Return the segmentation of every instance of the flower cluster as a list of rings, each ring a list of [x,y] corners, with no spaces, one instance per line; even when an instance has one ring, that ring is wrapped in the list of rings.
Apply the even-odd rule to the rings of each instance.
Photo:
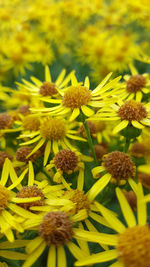
[[[37,267],[41,266],[54,267],[89,266],[134,267],[150,267],[150,230],[149,225],[150,175],[150,88],[148,32],[150,25],[148,20],[150,11],[148,0],[125,1],[115,0],[108,1],[100,0],[45,0],[41,1],[5,0],[0,5],[1,38],[0,55],[0,79],[2,83],[0,93],[0,267]]]

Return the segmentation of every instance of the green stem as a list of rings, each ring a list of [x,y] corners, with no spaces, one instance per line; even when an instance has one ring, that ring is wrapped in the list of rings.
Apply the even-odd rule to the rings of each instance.
[[[126,138],[125,147],[124,148],[124,152],[127,153],[128,151],[128,150],[130,143],[130,138]]]
[[[96,164],[97,166],[98,164],[98,163],[95,152],[92,140],[90,133],[90,131],[87,123],[84,119],[83,124],[87,137],[88,143],[92,153],[92,155]]]

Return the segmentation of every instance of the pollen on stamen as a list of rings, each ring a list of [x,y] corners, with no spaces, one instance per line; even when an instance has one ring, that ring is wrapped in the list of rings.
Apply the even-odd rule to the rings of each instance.
[[[135,120],[139,122],[141,120],[147,117],[147,112],[145,108],[142,103],[139,103],[134,100],[130,100],[126,102],[119,108],[118,113],[119,117],[120,116],[122,120],[128,120],[130,122],[133,120]]]
[[[41,197],[41,199],[33,202],[23,203],[18,203],[16,204],[23,208],[27,210],[31,209],[30,208],[30,207],[35,206],[43,206],[45,202],[44,199],[44,195],[41,189],[39,188],[35,185],[31,186],[25,186],[20,189],[16,195],[16,197],[21,198],[39,197]]]
[[[9,199],[10,195],[9,194],[9,190],[6,189],[8,188],[3,187],[5,186],[0,185],[0,212],[8,206]]]
[[[150,259],[150,249],[149,251],[150,243],[150,232],[149,227],[148,225],[140,226],[142,225],[138,225],[130,228],[127,228],[124,233],[120,234],[119,237],[117,248],[119,261],[124,264],[122,265],[125,267],[141,267],[139,266],[145,267],[149,267]]]
[[[64,138],[66,134],[66,125],[64,120],[63,119],[53,118],[45,118],[42,122],[40,128],[40,132],[42,137],[43,137],[50,140],[59,140]]]
[[[44,96],[52,96],[57,94],[58,92],[56,88],[56,85],[54,83],[48,82],[44,82],[40,88],[40,94],[42,94]]]
[[[126,88],[127,92],[131,93],[135,93],[142,90],[143,86],[144,87],[146,83],[145,77],[141,75],[133,75],[135,76],[131,76],[129,80],[127,81]]]
[[[123,152],[118,151],[114,151],[114,152],[109,153],[104,160],[104,162],[103,164],[108,173],[110,173],[112,176],[112,178],[116,179],[117,182],[120,182],[120,180],[126,180],[131,177],[132,178],[134,178],[135,174],[135,165],[132,161],[128,155]]]
[[[6,113],[0,113],[0,129],[5,129],[11,127],[12,121],[12,119],[10,115]]]
[[[45,215],[39,229],[39,234],[49,246],[52,245],[61,246],[59,245],[64,245],[66,242],[71,240],[73,236],[73,222],[70,220],[68,215],[64,212],[61,212],[57,211],[55,212],[51,212]]]
[[[83,105],[87,105],[88,103],[91,99],[92,95],[91,96],[91,92],[87,87],[81,86],[70,86],[66,92],[65,93],[63,99],[63,105],[72,109],[76,108],[80,108]]]
[[[56,154],[56,155],[54,159],[54,163],[57,169],[60,169],[65,172],[71,171],[75,171],[77,167],[78,162],[78,158],[75,153],[76,152],[74,152],[70,150],[64,149],[60,151]]]
[[[23,122],[23,126],[25,130],[35,131],[39,130],[40,124],[40,120],[38,118],[30,116],[26,116],[25,118],[24,116]]]

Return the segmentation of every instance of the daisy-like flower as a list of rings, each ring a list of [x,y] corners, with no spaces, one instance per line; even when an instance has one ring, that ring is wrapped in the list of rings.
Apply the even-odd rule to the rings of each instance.
[[[120,76],[114,79],[107,83],[107,82],[112,74],[112,73],[108,74],[105,78],[94,90],[90,90],[90,85],[89,78],[87,77],[85,78],[84,85],[83,84],[78,82],[76,78],[74,73],[72,73],[71,78],[72,85],[64,89],[61,93],[62,97],[53,101],[49,100],[49,102],[56,104],[56,106],[51,108],[36,109],[32,109],[33,112],[46,112],[60,116],[59,115],[69,114],[69,121],[72,121],[76,119],[79,115],[81,113],[88,117],[93,116],[94,112],[93,108],[100,107],[104,106],[104,100],[106,104],[110,103],[114,103],[114,98],[112,97],[115,92],[118,88],[118,82],[121,78]]]
[[[75,266],[86,266],[91,264],[98,263],[106,262],[117,259],[118,261],[108,266],[116,267],[114,266],[123,267],[131,267],[133,266],[138,267],[140,266],[149,267],[150,255],[149,251],[150,239],[150,230],[147,224],[147,218],[146,205],[143,200],[144,199],[143,190],[141,184],[137,184],[132,181],[132,186],[137,196],[137,223],[135,216],[124,195],[120,189],[116,187],[116,192],[123,215],[127,226],[123,224],[120,220],[111,214],[109,210],[97,202],[96,205],[103,216],[110,226],[108,226],[117,232],[117,234],[94,233],[81,230],[76,235],[77,238],[82,238],[91,242],[101,242],[104,244],[109,245],[115,247],[113,248],[106,251],[95,254],[83,259],[76,262]]]
[[[50,211],[54,209],[56,208],[54,207],[60,207],[65,206],[62,210],[68,209],[68,204],[70,208],[71,206],[72,208],[72,202],[62,197],[60,198],[64,193],[63,191],[64,187],[61,183],[61,185],[50,185],[46,179],[45,179],[41,182],[35,180],[34,170],[33,165],[31,161],[29,161],[29,167],[28,182],[26,186],[24,186],[20,185],[20,187],[17,193],[15,198],[12,199],[17,203],[18,207],[20,207],[28,211],[35,212]],[[32,216],[32,213],[29,218],[34,219],[34,214]]]
[[[76,259],[81,259],[83,256],[90,255],[85,253],[84,249],[81,250],[73,241],[74,237],[74,229],[77,233],[79,228],[75,228],[74,225],[77,221],[78,222],[84,218],[85,214],[80,212],[77,214],[71,217],[65,212],[59,210],[55,210],[48,213],[43,217],[40,216],[37,220],[35,218],[31,221],[25,221],[24,226],[29,230],[33,228],[38,231],[38,236],[32,240],[28,240],[28,245],[26,246],[27,258],[22,267],[28,267],[32,265],[40,256],[44,251],[47,246],[49,248],[48,252],[47,265],[49,267],[56,267],[56,263],[58,266],[67,267],[65,251],[65,247],[67,247]]]
[[[50,70],[48,66],[46,64],[45,69],[45,81],[43,82],[38,79],[37,78],[32,76],[31,79],[33,83],[30,82],[24,79],[22,80],[24,84],[18,83],[17,83],[19,87],[20,90],[24,90],[24,89],[29,92],[29,94],[33,95],[34,97],[36,96],[40,97],[40,99],[44,101],[49,101],[50,99],[50,103],[53,103],[53,98],[56,99],[60,93],[61,90],[69,83],[71,74],[72,73],[68,74],[65,78],[66,72],[66,71],[64,68],[61,72],[54,83],[52,80]]]
[[[79,171],[79,174],[77,179],[77,183],[78,183],[81,190],[83,189],[84,181],[84,170],[85,166],[84,165],[84,161],[90,162],[94,160],[90,157],[84,155],[75,149],[73,150],[64,149],[59,151],[46,167],[47,170],[52,170],[50,169],[55,168],[56,172],[54,176],[53,175],[53,180],[58,183],[63,182],[64,180],[63,175],[64,173],[71,174],[76,172]]]
[[[29,157],[33,154],[45,144],[46,144],[44,152],[44,166],[46,165],[49,156],[52,151],[56,154],[57,154],[60,148],[60,147],[65,148],[74,149],[72,145],[68,140],[69,139],[82,141],[86,142],[87,141],[83,138],[76,135],[77,131],[71,129],[75,126],[72,124],[68,124],[67,121],[61,118],[45,117],[47,118],[43,118],[41,122],[40,129],[34,132],[34,136],[37,136],[33,138],[32,138],[33,136],[29,134],[24,134],[19,137],[21,137],[25,138],[30,136],[31,140],[25,142],[21,144],[23,146],[32,144],[38,142],[37,144],[32,151],[28,156]]]
[[[139,102],[142,100],[143,94],[147,94],[150,93],[150,82],[149,75],[145,73],[143,74],[139,74],[136,68],[131,64],[129,66],[131,72],[131,76],[129,75],[125,75],[124,78],[126,82],[125,85],[125,92],[122,94],[124,95],[123,97],[127,99],[125,100],[137,99],[135,100]]]
[[[107,177],[109,181],[115,184],[124,185],[129,178],[134,178],[136,169],[134,162],[131,159],[126,153],[118,151],[114,151],[104,156],[104,162],[103,160],[102,166],[99,166],[92,169],[92,173],[94,178],[98,178],[100,174],[106,172],[105,176]],[[102,178],[100,178],[94,185],[93,187],[97,188],[99,183],[100,182]],[[94,189],[93,192],[94,194]]]
[[[109,107],[105,107],[99,110],[96,116],[91,119],[98,119],[103,121],[118,121],[118,124],[114,127],[113,131],[113,135],[119,132],[128,126],[132,126],[138,129],[142,129],[146,126],[150,126],[150,105],[148,102],[147,104],[135,101],[136,100],[132,100],[126,101],[124,102],[120,99],[118,103],[110,105]]]

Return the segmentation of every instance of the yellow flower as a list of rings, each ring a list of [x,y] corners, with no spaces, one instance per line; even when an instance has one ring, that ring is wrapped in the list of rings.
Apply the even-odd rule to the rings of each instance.
[[[132,181],[131,185],[133,188],[137,196],[137,223],[134,214],[125,197],[122,191],[118,188],[116,188],[116,192],[119,202],[127,227],[106,208],[100,204],[96,203],[98,209],[108,223],[110,228],[116,231],[118,233],[116,234],[94,233],[81,230],[76,234],[76,238],[83,238],[88,241],[93,242],[101,242],[104,244],[109,245],[114,247],[114,249],[110,249],[106,251],[95,254],[83,259],[76,262],[74,266],[81,266],[105,262],[116,259],[118,261],[108,266],[117,266],[121,267],[126,266],[130,267],[133,266],[137,267],[142,266],[148,267],[150,258],[149,248],[150,240],[150,230],[147,224],[147,215],[146,206],[143,200],[144,196],[143,191],[141,184],[137,184]]]
[[[58,96],[61,92],[62,89],[69,83],[71,74],[68,74],[65,78],[66,72],[65,68],[61,71],[57,78],[55,82],[52,81],[50,70],[48,66],[46,64],[45,69],[45,79],[43,82],[38,79],[38,78],[31,76],[32,83],[24,79],[22,80],[24,84],[20,83],[17,83],[20,90],[24,91],[22,90],[28,91],[28,94],[32,95],[32,96],[40,98],[40,100],[45,101],[51,103],[59,103],[58,99],[57,101]],[[55,100],[52,99],[54,98]]]
[[[126,82],[125,84],[124,95],[123,97],[127,99],[126,100],[136,99],[137,102],[139,102],[142,100],[143,94],[147,94],[150,93],[150,84],[149,75],[145,73],[146,74],[139,74],[136,68],[131,64],[129,66],[131,72],[131,76],[129,75],[125,75],[124,78]]]
[[[99,110],[95,117],[92,118],[92,120],[96,120],[113,121],[118,121],[118,124],[114,127],[113,131],[113,135],[119,132],[128,126],[132,126],[138,129],[142,129],[146,126],[150,126],[150,104],[148,103],[144,104],[146,103],[136,102],[135,100],[131,100],[127,101],[124,102],[120,99],[118,103],[113,104],[108,107],[105,107]]]
[[[44,166],[46,165],[49,156],[52,151],[56,154],[57,154],[60,148],[59,147],[72,149],[73,145],[68,141],[68,139],[77,140],[86,142],[87,141],[83,138],[79,137],[76,135],[77,131],[71,129],[75,126],[72,124],[68,124],[64,119],[57,117],[58,118],[48,117],[44,117],[46,118],[42,118],[41,122],[40,129],[36,131],[34,131],[34,135],[33,137],[32,133],[26,134],[21,135],[20,138],[24,138],[28,137],[32,139],[21,144],[22,146],[32,144],[38,142],[37,144],[27,158],[31,156],[33,154],[41,147],[45,144],[46,144],[44,151]]]
[[[79,229],[74,227],[74,223],[78,222],[84,218],[85,214],[86,213],[80,212],[70,218],[64,211],[55,210],[48,213],[43,217],[40,216],[37,220],[33,219],[25,222],[24,225],[29,230],[33,228],[37,229],[39,236],[33,239],[28,241],[26,248],[27,255],[27,259],[23,265],[23,267],[28,267],[32,265],[39,257],[44,251],[47,246],[49,247],[48,254],[47,262],[47,266],[55,267],[57,263],[63,267],[67,267],[65,251],[65,247],[67,247],[76,259],[80,259],[84,256],[89,255],[89,251],[87,249],[85,253],[85,245],[87,248],[87,245],[84,241],[84,247],[81,249],[71,240],[74,239],[74,229],[77,233]]]
[[[72,121],[76,119],[82,111],[84,115],[88,117],[93,116],[94,112],[93,108],[100,107],[104,106],[104,104],[113,103],[116,99],[112,97],[118,87],[118,82],[121,78],[120,76],[114,79],[107,83],[107,82],[112,74],[112,73],[108,74],[105,78],[94,90],[90,90],[90,85],[89,78],[87,77],[85,78],[84,85],[83,84],[78,82],[76,78],[74,73],[72,73],[71,76],[71,80],[72,84],[68,88],[64,88],[61,93],[62,97],[63,98],[54,99],[46,101],[47,102],[59,105],[51,108],[35,109],[30,109],[34,112],[48,112],[48,114],[51,114],[57,116],[69,115],[69,121]]]
[[[134,178],[135,176],[135,172],[136,168],[134,163],[126,153],[118,151],[114,151],[104,156],[104,161],[102,164],[102,166],[100,166],[93,168],[92,173],[94,178],[100,177],[99,176],[99,174],[105,172],[107,173],[93,185],[94,188],[93,190],[91,189],[91,193],[93,191],[94,194],[95,194],[94,190],[96,187],[97,188],[100,182],[103,177],[107,177],[109,183],[110,180],[113,183],[121,185],[125,184],[128,179],[130,178]]]
[[[77,179],[77,183],[79,183],[79,186],[81,190],[83,189],[84,179],[84,170],[85,166],[84,165],[84,161],[91,162],[89,161],[93,161],[93,159],[80,153],[80,152],[75,149],[73,150],[64,149],[59,151],[46,167],[46,168],[48,171],[55,167],[56,171],[56,172],[54,176],[53,175],[53,180],[58,183],[62,182],[63,183],[64,182],[63,173],[71,174],[76,172],[79,171],[79,174]]]

